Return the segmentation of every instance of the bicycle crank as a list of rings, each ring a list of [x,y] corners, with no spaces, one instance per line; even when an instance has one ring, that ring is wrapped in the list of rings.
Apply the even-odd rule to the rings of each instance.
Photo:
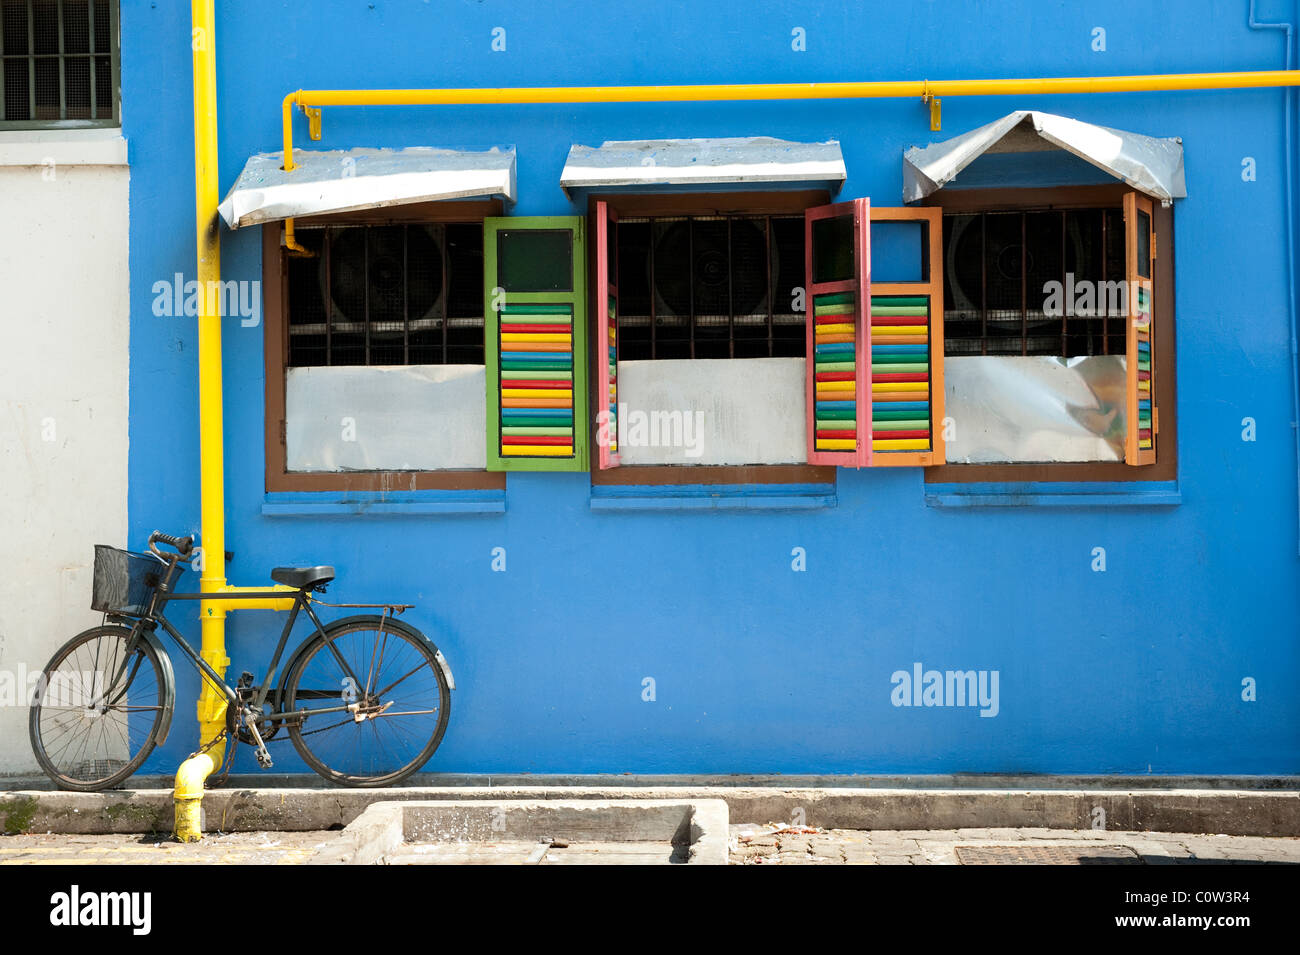
[[[258,764],[263,769],[269,769],[273,767],[273,762],[260,733],[258,726],[258,721],[252,712],[244,712],[244,720],[245,726],[255,742],[255,753]]]

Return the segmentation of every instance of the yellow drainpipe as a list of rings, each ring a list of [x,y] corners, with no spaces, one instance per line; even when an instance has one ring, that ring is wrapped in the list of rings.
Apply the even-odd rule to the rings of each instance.
[[[201,592],[220,591],[225,585],[222,363],[220,303],[215,293],[220,279],[220,250],[217,210],[219,200],[215,64],[214,0],[192,0],[192,30],[197,279],[206,293],[200,296],[198,327],[202,571],[200,585]],[[205,678],[201,683],[197,712],[200,744],[211,748],[186,760],[177,771],[174,795],[176,837],[186,843],[202,838],[201,804],[204,781],[224,759],[225,741],[213,743],[225,729],[225,700]],[[225,609],[201,603],[201,655],[221,676],[230,662],[225,653]]]
[[[199,588],[203,593],[222,594],[272,590],[292,593],[293,589],[280,585],[256,587],[231,587],[225,580],[223,416],[219,229],[217,215],[218,173],[215,58],[214,0],[192,0],[197,278],[205,294],[201,295],[198,319],[202,575]],[[219,739],[226,726],[226,700],[207,679],[202,679],[197,708],[201,753],[187,759],[177,770],[174,793],[176,837],[187,843],[202,838],[201,805],[205,780],[224,760],[226,742]],[[286,610],[292,606],[292,598],[265,598],[254,600],[205,600],[200,603],[201,627],[201,655],[223,678],[229,662],[225,646],[225,617],[228,610],[238,608]]]

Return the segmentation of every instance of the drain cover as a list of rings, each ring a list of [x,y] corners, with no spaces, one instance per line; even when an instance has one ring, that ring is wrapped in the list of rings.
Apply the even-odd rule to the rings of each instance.
[[[1121,846],[1088,845],[1080,846],[1010,846],[957,846],[955,850],[959,863],[965,865],[1096,865],[1141,864],[1141,859],[1133,849]]]

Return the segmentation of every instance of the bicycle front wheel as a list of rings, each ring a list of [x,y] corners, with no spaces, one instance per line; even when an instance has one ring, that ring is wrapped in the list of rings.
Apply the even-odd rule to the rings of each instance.
[[[33,751],[41,767],[60,788],[79,791],[98,791],[118,784],[137,770],[155,746],[156,733],[167,707],[167,688],[161,663],[151,644],[142,638],[131,644],[131,629],[119,626],[100,626],[77,635],[55,654],[45,669],[30,702],[29,730]]]
[[[436,647],[419,633],[395,628],[392,621],[370,616],[343,621],[312,637],[297,655],[282,696],[282,710],[300,715],[289,720],[290,737],[299,754],[323,778],[341,785],[360,787],[390,786],[416,771],[430,758],[440,743],[449,719],[450,691]]]

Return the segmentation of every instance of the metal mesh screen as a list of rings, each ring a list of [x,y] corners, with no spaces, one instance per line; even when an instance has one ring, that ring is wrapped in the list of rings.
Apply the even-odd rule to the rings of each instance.
[[[799,357],[805,353],[805,313],[797,308],[804,284],[804,221],[802,216],[623,217],[618,224],[620,359]]]
[[[338,365],[480,364],[484,361],[483,273],[482,225],[478,223],[416,223],[392,225],[299,228],[297,240],[313,254],[309,257],[288,257],[289,366]]]
[[[1124,353],[1125,343],[1124,313],[1107,291],[1124,277],[1122,210],[1115,208],[1085,208],[948,214],[944,216],[945,320],[945,351],[946,355],[1089,356]],[[1097,293],[1090,297],[1076,297],[1085,287]]]
[[[0,124],[80,123],[109,126],[117,122],[117,0],[0,0]]]

